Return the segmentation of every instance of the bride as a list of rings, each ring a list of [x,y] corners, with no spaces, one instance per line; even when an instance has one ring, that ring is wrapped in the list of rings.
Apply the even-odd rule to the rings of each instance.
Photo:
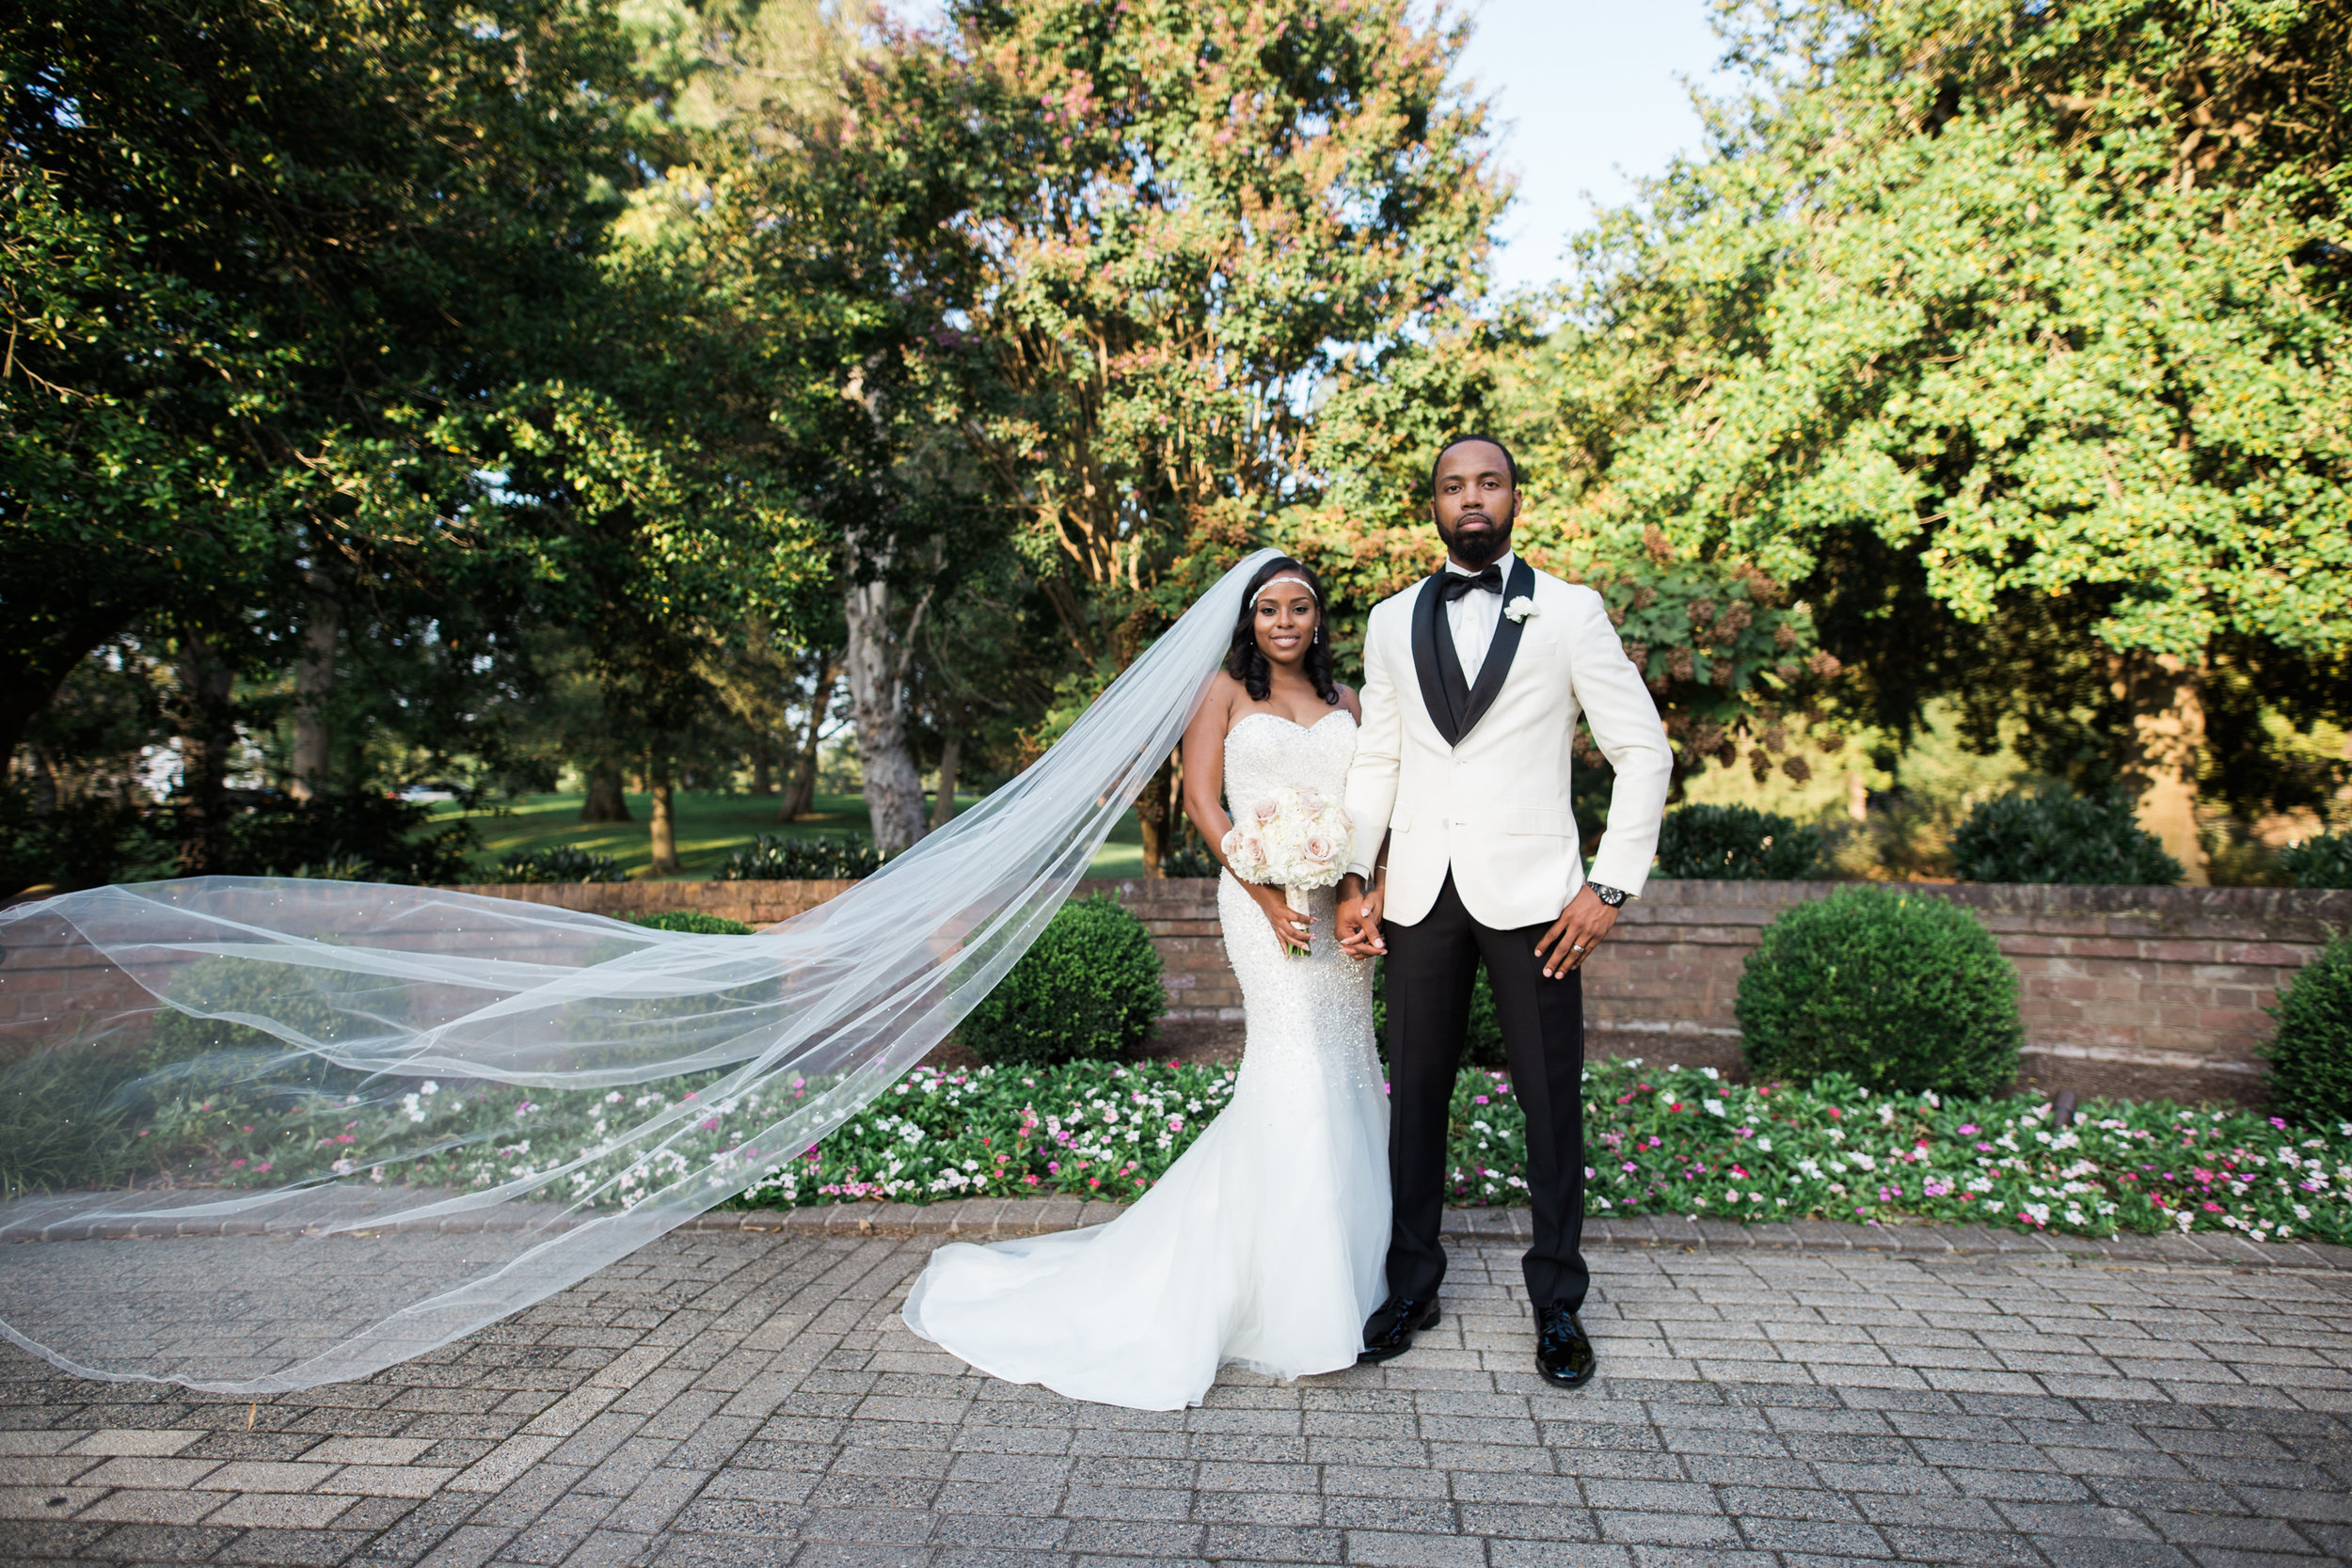
[[[1119,1218],[1098,1227],[984,1246],[955,1243],[937,1249],[902,1308],[909,1328],[983,1371],[1089,1401],[1144,1409],[1177,1409],[1200,1402],[1222,1364],[1293,1378],[1355,1365],[1366,1319],[1380,1303],[1391,1213],[1386,1153],[1388,1108],[1374,1047],[1370,966],[1339,951],[1329,889],[1311,894],[1307,914],[1291,911],[1280,889],[1242,882],[1228,869],[1219,879],[1218,906],[1227,951],[1245,993],[1246,1048],[1233,1100],[1153,1188]],[[1219,798],[1247,806],[1287,785],[1342,795],[1360,717],[1355,693],[1332,680],[1321,583],[1297,561],[1278,557],[1248,579],[1224,672],[1216,676],[1184,736],[1184,810],[1222,864],[1231,820]]]

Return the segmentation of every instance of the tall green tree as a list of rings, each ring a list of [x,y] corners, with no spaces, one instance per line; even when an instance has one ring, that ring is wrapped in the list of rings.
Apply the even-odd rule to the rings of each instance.
[[[1993,0],[1805,1],[1725,10],[1732,56],[1751,71],[1751,91],[1717,111],[1715,155],[1678,168],[1595,239],[1551,384],[1558,429],[1589,471],[1595,517],[1656,523],[1695,559],[1741,558],[1803,593],[1828,645],[1860,673],[1851,694],[1881,721],[1905,722],[1935,690],[1964,692],[1980,729],[2020,721],[2043,764],[2124,781],[2175,858],[2201,866],[2195,811],[2201,779],[2218,772],[2204,732],[2211,693],[2300,689],[2301,718],[2345,705],[2352,626],[2352,383],[2346,380],[2345,150],[2352,133],[2352,13],[2334,4],[2118,0],[2026,8]]]
[[[290,627],[312,626],[309,706],[321,707],[339,599],[360,578],[400,578],[454,595],[539,570],[540,542],[509,530],[489,476],[505,467],[500,405],[519,380],[557,378],[602,285],[595,263],[626,179],[627,49],[596,0],[457,6],[437,0],[227,0],[196,12],[105,0],[66,5],[34,1],[0,22],[0,104],[9,199],[0,231],[0,302],[9,316],[0,397],[0,755],[88,649],[137,624],[156,627],[184,650],[191,821],[217,817],[229,673],[262,661]],[[184,863],[205,870],[212,833],[199,829]]]

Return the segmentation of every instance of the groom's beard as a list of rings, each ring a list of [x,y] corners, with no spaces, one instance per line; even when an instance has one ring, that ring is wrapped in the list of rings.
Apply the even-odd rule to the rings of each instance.
[[[1495,562],[1508,550],[1513,518],[1496,522],[1490,515],[1481,511],[1463,514],[1451,532],[1440,524],[1439,532],[1453,558],[1463,565],[1479,570]],[[1490,526],[1465,530],[1462,525],[1475,517]]]

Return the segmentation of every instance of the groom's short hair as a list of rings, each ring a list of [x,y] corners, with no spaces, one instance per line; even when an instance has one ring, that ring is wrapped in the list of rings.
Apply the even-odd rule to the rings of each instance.
[[[1438,468],[1445,455],[1461,445],[1475,443],[1493,445],[1502,453],[1513,488],[1518,488],[1518,478],[1515,459],[1505,444],[1490,435],[1473,432],[1455,435],[1446,441],[1433,459],[1430,473],[1430,484],[1434,496]]]

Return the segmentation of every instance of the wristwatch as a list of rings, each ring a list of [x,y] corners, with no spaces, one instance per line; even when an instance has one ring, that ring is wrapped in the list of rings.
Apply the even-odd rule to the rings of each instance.
[[[1624,890],[1588,880],[1586,884],[1602,903],[1613,909],[1622,906],[1629,896]]]

